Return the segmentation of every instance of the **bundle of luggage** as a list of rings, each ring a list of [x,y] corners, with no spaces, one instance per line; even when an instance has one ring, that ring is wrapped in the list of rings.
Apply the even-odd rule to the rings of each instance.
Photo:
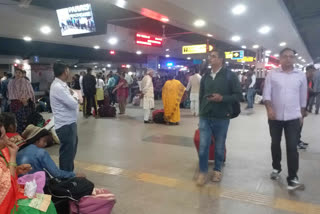
[[[116,108],[112,106],[110,106],[109,102],[109,98],[110,97],[106,96],[105,95],[104,104],[98,108],[98,115],[101,117],[116,117]]]
[[[52,200],[55,205],[58,214],[110,214],[116,202],[115,195],[111,193],[107,190],[102,188],[94,188],[94,184],[86,178],[75,177],[68,179],[62,180],[52,177],[47,171],[47,182],[43,191],[47,194],[52,195]]]
[[[155,123],[161,124],[165,124],[164,115],[164,110],[162,109],[158,110],[154,110],[152,113],[152,118]]]

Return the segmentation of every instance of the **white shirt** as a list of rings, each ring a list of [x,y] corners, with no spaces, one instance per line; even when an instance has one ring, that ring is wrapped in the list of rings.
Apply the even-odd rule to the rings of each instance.
[[[52,84],[50,90],[50,101],[55,123],[55,129],[59,129],[63,126],[72,124],[76,122],[77,122],[78,110],[78,103],[76,99],[71,95],[70,90],[66,83],[59,79],[60,78],[55,78],[55,79]]]
[[[101,79],[97,79],[96,88],[98,89],[99,88],[103,88],[104,86],[105,85],[103,80]]]
[[[81,92],[82,96],[84,96],[83,87],[83,76],[80,76],[79,81]]]
[[[220,71],[222,68],[221,66],[217,71],[217,72],[214,73],[212,69],[211,72],[211,76],[213,80],[214,80],[216,76]]]
[[[131,85],[133,82],[133,78],[131,76],[131,74],[130,76],[127,72],[125,75],[125,80],[127,81],[128,85]]]
[[[253,88],[256,82],[256,76],[254,73],[251,77],[252,82],[251,83],[249,87],[249,88]]]
[[[189,82],[187,86],[187,89],[185,90],[189,91],[191,87],[191,93],[199,93],[200,88],[201,76],[201,75],[197,73],[193,75],[192,75],[189,80]]]
[[[154,97],[154,89],[152,79],[150,75],[146,75],[142,80],[141,85],[141,90],[145,97],[152,98]]]

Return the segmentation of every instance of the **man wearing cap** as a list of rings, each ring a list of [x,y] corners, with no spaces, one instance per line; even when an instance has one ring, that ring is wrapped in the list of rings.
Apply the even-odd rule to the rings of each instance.
[[[141,85],[141,91],[143,96],[143,100],[144,118],[144,123],[151,123],[150,119],[151,111],[154,107],[154,89],[153,85],[152,78],[154,72],[152,69],[148,69],[147,73],[146,74],[142,80]]]

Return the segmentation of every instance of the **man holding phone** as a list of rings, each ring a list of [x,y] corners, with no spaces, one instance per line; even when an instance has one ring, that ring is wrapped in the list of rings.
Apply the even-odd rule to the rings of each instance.
[[[233,114],[233,103],[240,101],[242,95],[241,92],[241,88],[239,80],[236,74],[224,67],[225,55],[224,51],[216,49],[209,53],[209,63],[211,64],[212,70],[204,75],[201,80],[199,97],[200,103],[200,119],[199,126],[200,134],[199,161],[200,173],[197,180],[198,186],[202,186],[207,182],[209,150],[212,136],[214,136],[215,142],[215,164],[213,178],[213,182],[220,182],[222,178],[222,166],[225,156],[225,142],[227,135],[230,120]]]

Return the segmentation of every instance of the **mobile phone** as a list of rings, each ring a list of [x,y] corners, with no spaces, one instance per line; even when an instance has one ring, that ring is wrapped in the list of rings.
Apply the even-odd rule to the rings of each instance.
[[[210,98],[214,96],[211,94],[205,96],[206,98]]]

